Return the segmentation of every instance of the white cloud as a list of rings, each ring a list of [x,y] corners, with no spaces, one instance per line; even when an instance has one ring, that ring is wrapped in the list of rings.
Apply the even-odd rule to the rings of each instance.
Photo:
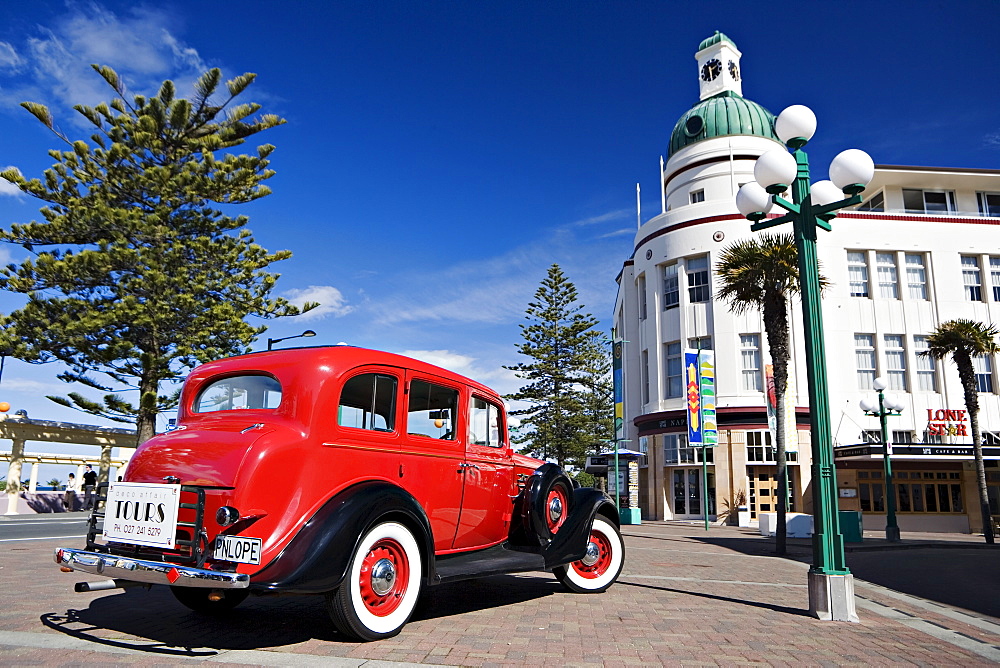
[[[353,306],[348,305],[342,293],[336,288],[332,286],[309,286],[304,289],[294,289],[286,291],[282,296],[292,303],[300,307],[307,302],[319,302],[320,306],[296,318],[301,321],[322,319],[329,316],[340,317],[346,315],[354,310]]]
[[[631,216],[634,216],[635,212],[628,209],[620,209],[603,214],[572,222],[570,226],[587,226],[609,222],[623,220]]]
[[[0,68],[15,71],[19,70],[24,62],[15,49],[10,43],[4,42],[0,42]]]

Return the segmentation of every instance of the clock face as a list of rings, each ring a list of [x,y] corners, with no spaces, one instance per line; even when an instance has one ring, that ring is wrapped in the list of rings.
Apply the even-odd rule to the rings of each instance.
[[[728,63],[728,69],[731,76],[735,81],[739,81],[739,69],[737,65],[734,61],[730,60]]]
[[[722,73],[722,63],[717,59],[713,58],[704,64],[701,71],[701,76],[702,80],[707,82],[715,79]]]

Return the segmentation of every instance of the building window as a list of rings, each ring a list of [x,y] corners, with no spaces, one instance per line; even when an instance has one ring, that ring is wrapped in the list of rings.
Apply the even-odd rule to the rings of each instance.
[[[869,297],[868,278],[868,271],[865,254],[864,252],[854,251],[848,251],[848,269],[850,292],[850,296],[863,297]]]
[[[879,212],[884,211],[884,193],[879,192],[857,207],[857,211],[877,211]]]
[[[708,256],[706,255],[689,259],[686,264],[687,274],[687,283],[689,290],[689,298],[691,303],[706,302],[710,300],[711,295],[709,277],[709,269]]]
[[[712,337],[708,336],[704,337],[694,337],[688,339],[688,348],[694,350],[712,350]]]
[[[903,335],[885,335],[884,340],[885,346],[886,368],[889,390],[907,391],[906,370],[906,354]]]
[[[854,336],[855,343],[857,376],[859,389],[869,390],[873,388],[873,383],[876,376],[876,370],[874,340],[874,335],[870,334],[860,334],[856,333]]]
[[[763,391],[763,386],[761,370],[760,334],[740,334],[741,348],[743,389],[749,391]]]
[[[961,473],[945,471],[897,471],[894,476],[895,506],[897,513],[963,513]],[[881,471],[857,471],[860,503],[862,512],[885,512],[883,476]]]
[[[898,278],[896,264],[896,257],[895,253],[885,252],[876,253],[876,270],[880,297],[890,299],[898,299]]]
[[[641,378],[642,401],[644,405],[650,402],[650,386],[649,361],[649,357],[648,350],[643,350],[641,356],[641,366],[640,370]]]
[[[928,343],[927,336],[919,336],[913,336],[914,348],[916,355],[916,370],[917,390],[933,392],[937,390],[936,377],[936,360],[929,355],[923,353],[928,350]]]
[[[1000,257],[990,257],[990,269],[993,300],[999,302],[1000,302]]]
[[[683,368],[680,342],[665,343],[665,382],[666,398],[675,398],[683,396],[682,368]]]
[[[907,213],[955,213],[954,191],[923,190],[913,189],[902,189],[904,207]]]
[[[863,430],[861,435],[863,443],[868,444],[881,444],[881,430]]]
[[[976,376],[977,391],[984,393],[992,393],[994,385],[993,380],[992,358],[987,355],[978,355],[972,357],[973,366]]]
[[[679,292],[678,267],[676,263],[674,263],[663,266],[663,291],[664,309],[668,309],[673,307],[677,307],[679,303]]]
[[[906,253],[904,259],[909,299],[927,300],[926,272],[924,255],[919,253]]]
[[[993,447],[1000,446],[1000,432],[990,432],[981,432],[982,441],[984,445],[993,446]]]
[[[891,433],[891,442],[897,445],[908,444],[912,443],[912,432],[907,430],[893,430]]]
[[[694,204],[706,201],[705,200],[705,194],[704,189],[700,189],[690,193],[690,203]]]
[[[944,442],[942,434],[938,433],[931,434],[928,430],[924,430],[922,439],[924,444],[943,444]]]
[[[747,462],[767,464],[776,464],[776,449],[772,440],[772,436],[770,431],[746,431],[746,450]],[[786,462],[797,462],[797,452],[792,452],[786,451]]]
[[[977,197],[979,205],[979,211],[981,215],[991,217],[1000,217],[1000,193],[978,192]]]
[[[639,307],[639,316],[640,320],[645,320],[647,317],[647,306],[646,283],[645,275],[639,277],[637,286]]]
[[[966,297],[967,301],[982,301],[982,281],[978,258],[973,256],[961,256],[962,274]]]
[[[701,447],[689,447],[687,441],[687,436],[684,434],[665,434],[663,438],[664,465],[668,466],[673,465],[693,464],[701,463],[700,453]],[[706,448],[706,463],[713,463],[714,459],[714,448]]]

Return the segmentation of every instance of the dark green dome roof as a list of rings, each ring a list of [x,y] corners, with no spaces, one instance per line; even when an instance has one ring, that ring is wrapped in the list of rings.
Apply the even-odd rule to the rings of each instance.
[[[730,135],[747,135],[763,137],[779,141],[774,132],[774,115],[762,106],[730,91],[704,100],[695,105],[679,119],[672,132],[668,152],[668,157],[684,147],[703,140]]]
[[[708,47],[721,42],[727,42],[731,44],[735,47],[735,43],[724,34],[716,30],[715,33],[710,37],[701,42],[697,50],[700,51]]]

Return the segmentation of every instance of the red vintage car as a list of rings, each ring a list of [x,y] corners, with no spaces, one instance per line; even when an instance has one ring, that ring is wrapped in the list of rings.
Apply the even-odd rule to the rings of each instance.
[[[229,610],[251,594],[325,594],[331,619],[342,634],[366,641],[396,635],[411,615],[422,587],[494,574],[548,570],[573,592],[602,592],[616,580],[623,566],[624,551],[615,504],[599,490],[577,487],[559,467],[520,455],[511,450],[505,406],[498,395],[482,384],[435,366],[394,354],[344,346],[261,352],[222,360],[195,368],[182,389],[177,428],[143,443],[132,457],[121,481],[100,487],[98,508],[91,517],[85,549],[57,548],[54,559],[66,570],[111,576],[107,581],[77,583],[77,591],[155,584],[168,585],[182,604],[205,614]]]

